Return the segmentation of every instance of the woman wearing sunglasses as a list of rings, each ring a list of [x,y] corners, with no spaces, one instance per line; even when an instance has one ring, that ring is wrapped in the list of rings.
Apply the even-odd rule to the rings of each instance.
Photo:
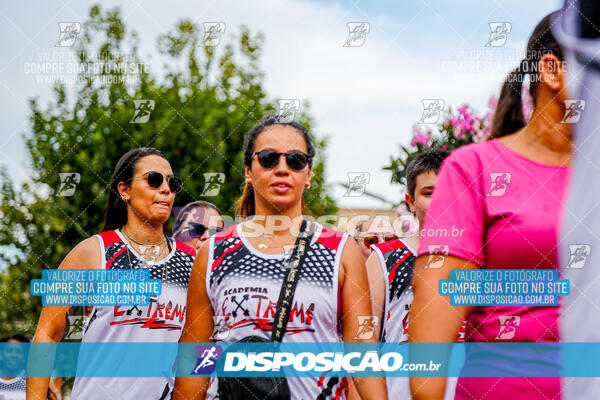
[[[286,253],[295,243],[303,224],[303,193],[310,185],[315,150],[307,129],[296,122],[283,122],[276,117],[268,117],[257,124],[246,135],[244,158],[246,182],[237,212],[248,219],[212,237],[200,250],[192,272],[188,297],[188,317],[181,342],[238,342],[250,336],[257,336],[266,341],[273,340],[272,333],[281,288],[285,278]],[[299,267],[298,281],[291,302],[293,306],[283,334],[283,342],[328,342],[353,341],[359,331],[358,316],[371,315],[369,289],[363,260],[358,245],[345,234],[311,222],[313,234],[307,245],[304,260]],[[285,385],[289,387],[289,395],[271,395],[269,399],[306,399],[345,398],[348,384],[346,378],[333,377],[287,378]],[[195,377],[176,379],[175,399],[218,398],[240,398],[221,390],[224,379]],[[353,378],[363,399],[387,399],[384,378]],[[364,342],[375,341],[372,337]]]
[[[161,295],[151,298],[150,305],[124,306],[94,306],[85,324],[82,342],[178,342],[185,318],[187,286],[195,252],[192,248],[165,235],[165,225],[170,215],[175,196],[182,188],[182,180],[174,176],[169,162],[163,153],[153,148],[139,148],[126,153],[118,162],[113,173],[106,210],[104,225],[100,233],[81,242],[68,254],[59,267],[63,269],[149,269],[151,279],[161,279]],[[167,399],[171,394],[174,379],[168,376],[175,360],[174,354],[165,354],[161,358],[164,362],[165,377],[156,378],[129,378],[107,377],[98,378],[76,377],[71,399]],[[58,342],[62,338],[69,306],[44,306],[42,311],[33,342]],[[28,378],[27,389],[29,399],[45,399],[49,378]],[[94,353],[78,360],[82,367],[107,369],[106,362],[115,362],[115,355],[99,354]],[[125,359],[127,354],[119,354]]]

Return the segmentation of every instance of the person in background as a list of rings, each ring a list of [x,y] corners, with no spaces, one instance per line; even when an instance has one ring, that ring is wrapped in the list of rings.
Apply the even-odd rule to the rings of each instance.
[[[387,216],[376,216],[360,222],[356,226],[354,237],[358,244],[365,261],[368,259],[371,254],[371,246],[376,244],[398,239],[398,235],[394,231],[394,229]],[[352,380],[348,385],[348,400],[362,400]],[[378,330],[376,326],[374,330]]]
[[[201,245],[206,241],[214,234],[223,230],[224,224],[220,210],[212,203],[205,201],[196,201],[186,205],[177,213],[173,233],[176,240],[184,243],[198,251]]]
[[[0,346],[2,350],[0,352],[0,400],[26,400],[26,371],[27,367],[28,351],[23,343],[30,343],[30,338],[26,335],[18,333],[0,339]],[[55,400],[60,399],[60,387],[62,383],[62,379],[53,377],[50,382],[46,398],[48,400]],[[8,344],[13,343],[17,345]]]
[[[26,400],[26,373],[27,353],[24,346],[19,343],[29,343],[30,339],[26,335],[20,334],[15,334],[0,339],[0,346],[1,350],[0,355],[0,399],[5,400]],[[17,345],[10,345],[13,343]]]
[[[406,238],[398,239],[372,245],[373,251],[367,261],[367,270],[370,288],[373,314],[381,321],[380,330],[375,329],[377,337],[381,342],[396,343],[403,343],[408,341],[409,311],[413,300],[412,285],[412,274],[416,257],[416,249],[418,249],[421,231],[417,229],[416,235]],[[423,226],[425,218],[437,180],[437,175],[444,159],[449,155],[448,151],[436,148],[420,154],[407,166],[406,177],[407,186],[406,201],[412,214],[416,215],[419,226]],[[393,393],[394,399],[403,400],[410,400],[411,396],[408,377],[387,377],[386,381],[389,395]],[[454,378],[454,385],[449,384],[446,391],[445,399],[453,399],[456,380]],[[462,332],[456,335],[459,340],[464,332],[464,325]]]
[[[569,98],[565,86],[563,53],[552,33],[552,18],[558,14],[546,16],[535,28],[528,42],[526,55],[518,67],[510,73],[503,84],[493,122],[491,140],[457,148],[443,163],[423,230],[435,233],[422,237],[413,275],[414,297],[409,328],[409,341],[421,343],[452,343],[463,320],[467,320],[465,342],[477,342],[478,346],[468,348],[456,391],[456,399],[517,400],[560,399],[561,393],[559,357],[556,353],[546,354],[537,346],[534,353],[524,352],[510,358],[493,357],[493,342],[559,342],[559,306],[506,304],[497,306],[451,306],[448,297],[439,295],[439,279],[449,279],[451,269],[488,270],[511,269],[556,270],[558,266],[558,229],[564,204],[572,154],[571,124],[562,122],[567,110],[564,102]],[[410,377],[412,395],[417,400],[442,398],[446,383],[446,378]],[[530,122],[525,123],[522,104],[523,80],[529,78],[534,107]],[[548,377],[527,377],[522,366],[533,373],[544,368]],[[463,232],[459,235],[441,235],[455,230]],[[486,377],[472,377],[483,370]],[[430,266],[432,259],[436,259],[435,267]]]
[[[372,245],[398,239],[398,237],[390,221],[389,217],[385,216],[376,216],[364,221],[360,222],[357,226],[355,231],[354,238],[358,243],[365,260],[369,257]]]

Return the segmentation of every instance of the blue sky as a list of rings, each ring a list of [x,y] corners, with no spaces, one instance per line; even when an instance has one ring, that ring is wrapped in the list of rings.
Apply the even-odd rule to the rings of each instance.
[[[421,99],[438,98],[455,107],[467,102],[483,112],[490,94],[497,94],[503,77],[522,58],[525,44],[536,23],[545,15],[561,5],[561,1],[448,1],[307,1],[283,0],[279,1],[203,1],[197,2],[173,1],[103,1],[103,8],[120,5],[128,28],[139,32],[141,41],[140,54],[149,58],[153,72],[160,73],[162,62],[155,49],[156,37],[171,28],[178,19],[188,17],[198,22],[221,21],[227,25],[224,42],[243,24],[266,33],[266,42],[261,63],[266,76],[265,83],[268,93],[275,98],[296,98],[309,101],[316,120],[316,134],[329,136],[327,176],[329,181],[346,181],[348,172],[366,171],[372,176],[367,188],[395,201],[401,196],[401,187],[389,185],[389,174],[381,169],[397,151],[397,144],[410,142],[412,125],[422,116]],[[35,76],[25,73],[25,64],[40,60],[40,54],[55,51],[59,22],[84,22],[92,2],[49,0],[43,1],[5,3],[0,11],[0,32],[3,38],[2,58],[0,62],[0,113],[3,123],[0,158],[13,177],[23,181],[29,174],[24,143],[21,137],[30,127],[28,119],[28,98],[37,97],[44,103],[51,97],[51,85],[37,82]],[[484,48],[490,34],[489,22],[509,22],[513,28],[504,47]],[[369,22],[370,30],[363,46],[352,48],[342,46],[348,35],[347,22]],[[383,207],[380,202],[363,197],[347,198],[338,190],[335,195],[340,205],[352,207]]]

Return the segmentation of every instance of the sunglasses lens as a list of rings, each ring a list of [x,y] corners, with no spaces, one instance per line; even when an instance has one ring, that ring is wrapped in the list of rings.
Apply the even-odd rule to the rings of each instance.
[[[279,160],[279,154],[273,150],[265,150],[257,153],[259,163],[263,168],[270,169],[274,168],[278,164]]]
[[[182,180],[179,177],[173,176],[169,178],[169,187],[172,192],[176,194],[180,192],[182,190],[183,184]]]
[[[377,236],[368,236],[364,238],[364,244],[367,246],[369,246],[380,243],[379,242],[379,240]]]
[[[209,228],[202,224],[197,224],[197,225],[194,237],[200,237],[204,235],[204,234]]]
[[[159,188],[161,185],[163,181],[163,175],[157,172],[152,172],[148,173],[147,178],[148,184],[153,188]]]
[[[400,239],[399,238],[396,234],[388,234],[384,236],[384,240],[387,242],[388,241]]]
[[[294,151],[286,155],[286,161],[288,165],[291,169],[297,170],[301,170],[305,167],[308,162],[308,160],[305,154],[304,154],[300,152]]]

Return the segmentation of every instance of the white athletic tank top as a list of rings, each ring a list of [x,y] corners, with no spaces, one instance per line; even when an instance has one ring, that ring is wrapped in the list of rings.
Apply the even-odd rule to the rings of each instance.
[[[6,379],[0,378],[0,400],[26,400],[26,378],[23,376],[19,376],[14,378]],[[24,370],[23,373],[24,376]]]
[[[206,287],[215,315],[225,317],[223,329],[229,334],[221,336],[225,342],[236,342],[247,336],[262,336],[269,341],[275,310],[284,276],[285,254],[264,254],[257,251],[244,236],[240,225],[235,225],[210,238]],[[289,320],[283,342],[341,342],[341,305],[338,284],[338,274],[342,252],[349,235],[315,224],[315,231],[302,266]],[[347,378],[326,377],[310,377],[306,378],[287,378],[293,400],[309,400],[346,399]],[[212,377],[207,399],[217,399],[217,377]]]
[[[95,235],[100,241],[102,258],[102,268],[111,269],[126,269],[149,268],[151,279],[162,279],[162,293],[156,298],[152,298],[149,305],[126,307],[121,306],[101,307],[94,307],[85,324],[82,342],[178,342],[185,322],[185,318],[188,282],[195,255],[195,250],[183,243],[171,239],[172,249],[165,259],[150,264],[128,245],[120,230],[112,230]],[[75,378],[71,399],[83,399],[151,399],[162,400],[171,398],[174,379],[169,377],[174,369],[175,355],[164,354],[165,377],[155,378],[120,378],[116,377],[88,378]],[[103,364],[104,354],[93,354],[93,365]]]
[[[371,246],[372,250],[378,255],[385,279],[386,289],[384,316],[382,324],[381,342],[402,343],[408,342],[409,311],[414,297],[412,289],[412,277],[417,253],[401,240],[399,239]],[[393,377],[386,380],[389,395],[398,400],[412,400],[408,377]],[[457,377],[449,377],[447,380],[446,391],[444,399],[449,400],[454,398],[455,389],[457,381]],[[464,341],[465,328],[464,323],[460,332],[458,341]]]

